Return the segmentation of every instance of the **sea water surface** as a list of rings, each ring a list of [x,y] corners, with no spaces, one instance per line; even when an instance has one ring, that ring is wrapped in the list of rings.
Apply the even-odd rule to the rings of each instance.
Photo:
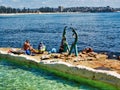
[[[26,39],[29,39],[33,47],[37,49],[39,42],[44,42],[46,46],[48,51],[52,49],[53,48],[59,49],[60,44],[63,30],[65,26],[76,28],[76,30],[78,34],[78,44],[77,42],[78,50],[80,51],[87,47],[91,47],[96,51],[101,51],[116,52],[120,52],[120,13],[116,13],[118,12],[114,13],[73,13],[53,14],[35,14],[15,15],[0,15],[0,47],[17,47],[21,48],[23,44]],[[67,31],[67,35],[66,33],[68,44],[71,45],[74,40],[73,36],[72,38],[72,33],[70,29],[68,27]]]

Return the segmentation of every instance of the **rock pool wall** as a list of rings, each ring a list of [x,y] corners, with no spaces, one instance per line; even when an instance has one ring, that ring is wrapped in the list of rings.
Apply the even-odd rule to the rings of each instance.
[[[97,87],[102,88],[100,87],[104,88],[101,90],[120,90],[120,74],[117,73],[112,71],[98,70],[97,70],[90,68],[80,65],[76,66],[63,62],[62,61],[58,59],[44,60],[40,61],[30,57],[26,55],[21,55],[9,54],[3,51],[0,51],[0,59],[3,60],[7,60],[11,62],[13,62],[17,64],[27,66],[25,67],[30,67],[40,69],[44,69],[55,74],[69,79],[72,80],[79,82],[86,83],[87,81],[87,84]]]

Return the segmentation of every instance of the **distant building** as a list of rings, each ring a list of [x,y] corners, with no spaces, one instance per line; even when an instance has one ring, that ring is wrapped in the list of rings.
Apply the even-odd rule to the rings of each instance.
[[[59,6],[58,9],[59,12],[63,12],[64,8],[63,6]]]

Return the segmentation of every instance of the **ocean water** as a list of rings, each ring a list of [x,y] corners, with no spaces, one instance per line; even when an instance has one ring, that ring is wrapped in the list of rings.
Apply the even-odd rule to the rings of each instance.
[[[62,13],[64,14],[43,14],[23,15],[0,15],[0,47],[17,47],[21,48],[23,44],[26,39],[29,39],[33,47],[37,49],[39,42],[44,42],[46,46],[48,51],[52,49],[52,48],[56,48],[58,50],[60,45],[62,33],[65,26],[76,28],[76,30],[78,34],[78,44],[77,42],[78,50],[80,51],[87,47],[91,47],[95,50],[93,51],[99,51],[118,52],[119,54],[120,50],[120,13],[75,13],[69,14],[71,13],[66,14]],[[70,29],[68,27],[67,30],[67,35],[66,33],[68,44],[71,45],[74,40],[72,37],[72,33]]]
[[[99,90],[99,89],[83,84],[79,84],[71,81],[65,80],[59,77],[53,75],[53,74],[40,70],[39,71],[31,68],[28,69],[28,68],[18,66],[14,64],[7,62],[3,60],[0,60],[0,90]]]

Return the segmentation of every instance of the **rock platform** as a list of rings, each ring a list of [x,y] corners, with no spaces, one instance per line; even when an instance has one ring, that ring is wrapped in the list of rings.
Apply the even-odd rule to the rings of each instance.
[[[33,56],[22,54],[17,54],[9,53],[7,52],[11,49],[9,48],[0,48],[0,60],[7,60],[13,62],[17,64],[22,65],[29,67],[39,68],[44,69],[53,73],[57,75],[62,76],[69,79],[79,82],[81,82],[81,80],[83,80],[82,82],[87,81],[88,83],[89,84],[100,88],[101,84],[102,85],[105,87],[109,88],[109,90],[120,90],[120,62],[119,60],[115,60],[109,59],[108,60],[107,55],[103,54],[99,54],[94,52],[90,53],[86,53],[84,54],[80,52],[78,56],[77,57],[73,54],[69,56],[68,55],[67,53],[61,53],[63,54],[58,53],[54,53],[48,54],[48,52],[46,52],[43,54],[35,54],[35,56]],[[106,90],[108,89],[104,89],[102,90]],[[97,83],[98,84],[95,84],[93,83]],[[17,47],[16,50],[18,50]],[[92,84],[91,84],[92,81],[93,84]],[[84,77],[84,81],[83,79]]]

